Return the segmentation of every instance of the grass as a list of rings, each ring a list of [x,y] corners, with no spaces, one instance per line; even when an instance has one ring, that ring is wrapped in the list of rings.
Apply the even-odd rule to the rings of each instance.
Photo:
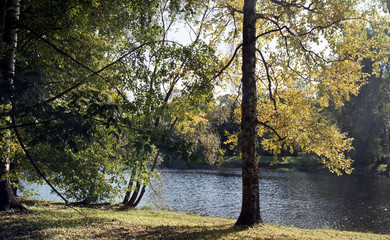
[[[0,239],[390,239],[390,235],[385,235],[340,231],[326,229],[322,230],[310,230],[279,226],[270,224],[258,225],[250,228],[234,227],[235,220],[186,214],[168,211],[157,211],[149,209],[122,209],[120,205],[68,208],[61,203],[33,200],[22,200],[30,208],[28,212],[11,211],[0,213]],[[83,215],[77,212],[82,211]]]

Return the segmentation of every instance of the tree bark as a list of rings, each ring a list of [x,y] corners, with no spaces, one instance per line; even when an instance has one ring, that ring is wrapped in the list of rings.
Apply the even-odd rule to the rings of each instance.
[[[1,97],[0,103],[1,109],[12,109],[11,93],[10,93],[13,86],[13,81],[15,74],[16,51],[17,45],[17,36],[19,16],[20,6],[19,0],[2,0],[0,3],[0,32],[1,30],[0,37],[1,51],[3,54],[0,67],[1,68],[2,80],[5,84],[4,85],[9,94]],[[6,211],[12,208],[18,208],[25,209],[16,199],[13,193],[9,177],[11,161],[8,153],[1,157],[0,161],[0,211]],[[9,144],[11,136],[11,129],[2,136],[6,135],[7,140],[7,144]]]
[[[241,108],[242,118],[241,122],[242,144],[242,182],[243,186],[242,193],[242,206],[240,215],[235,225],[253,225],[262,222],[260,214],[259,194],[258,171],[258,161],[256,151],[256,138],[257,134],[256,130],[257,122],[257,113],[256,108],[257,104],[256,81],[255,73],[256,65],[256,17],[255,13],[256,7],[256,0],[245,0],[244,5],[243,34],[243,43],[242,84],[242,104]]]

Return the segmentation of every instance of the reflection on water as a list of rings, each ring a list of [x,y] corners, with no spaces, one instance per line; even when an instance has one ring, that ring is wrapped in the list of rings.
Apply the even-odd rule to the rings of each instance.
[[[292,172],[286,173],[260,172],[260,202],[262,219],[266,222],[276,223],[281,225],[294,226],[304,228],[332,228],[336,229],[390,234],[390,178],[367,175],[345,175],[340,177],[324,173],[314,173]],[[160,203],[166,203],[167,207],[173,210],[210,216],[237,218],[241,207],[241,179],[240,172],[236,171],[192,170],[162,170],[162,184],[155,183],[151,185],[157,192],[163,194]],[[141,204],[145,205],[150,204],[152,198],[150,194],[155,192],[150,190]],[[55,200],[46,193],[45,199]]]

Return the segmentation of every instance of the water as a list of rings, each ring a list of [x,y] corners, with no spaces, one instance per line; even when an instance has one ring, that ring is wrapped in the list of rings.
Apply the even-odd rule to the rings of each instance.
[[[390,234],[390,178],[368,175],[346,175],[339,177],[325,173],[315,173],[293,172],[286,173],[270,172],[260,172],[260,199],[261,215],[264,222],[269,222],[287,226],[293,226],[303,228],[328,228],[344,230]],[[210,216],[238,218],[241,207],[241,179],[240,172],[236,171],[194,170],[162,170],[162,183],[152,183],[152,186],[160,196],[157,203],[173,210]],[[141,205],[149,205],[156,201],[150,195],[155,191],[149,191]],[[46,192],[46,199],[59,200]],[[44,192],[48,190],[40,190]]]

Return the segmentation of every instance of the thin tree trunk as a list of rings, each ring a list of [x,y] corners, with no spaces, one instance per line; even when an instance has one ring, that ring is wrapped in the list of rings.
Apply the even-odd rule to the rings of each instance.
[[[140,193],[137,199],[133,204],[134,207],[136,207],[142,199],[144,195],[146,189],[146,185],[143,185]]]
[[[126,205],[129,201],[130,195],[132,191],[134,179],[137,172],[137,168],[135,167],[134,167],[131,173],[130,179],[128,185],[128,190],[127,188],[126,193],[124,199],[122,203]]]
[[[0,3],[0,22],[1,52],[4,52],[0,67],[3,80],[7,89],[8,89],[9,93],[13,86],[13,81],[15,74],[16,51],[17,45],[17,35],[20,6],[19,0],[2,0]],[[9,150],[7,155],[1,156],[0,163],[0,211],[6,211],[12,208],[18,208],[25,209],[16,199],[13,193],[9,177],[10,168],[11,164]],[[0,103],[1,109],[12,109],[12,103],[11,98],[12,96],[7,94],[6,96],[2,96]],[[5,135],[7,139],[7,144],[9,144],[11,140],[11,130],[9,130]]]
[[[141,186],[141,185],[137,180],[137,183],[134,191],[133,192],[133,193],[130,199],[125,205],[132,207],[136,207],[135,203],[137,198],[138,198],[139,191]]]
[[[256,151],[256,137],[257,113],[256,108],[257,104],[255,71],[256,67],[256,17],[255,13],[256,7],[256,0],[245,0],[244,5],[243,36],[242,89],[242,105],[241,109],[242,115],[241,125],[242,141],[242,182],[243,186],[242,193],[242,206],[240,215],[235,225],[253,225],[262,222],[260,215],[259,193],[258,172],[258,163]]]
[[[133,203],[134,207],[136,207],[142,199],[144,194],[146,190],[146,185],[143,185],[140,193],[136,201]],[[155,168],[157,164],[160,153],[160,151],[158,150],[154,159],[152,166],[150,170],[150,172],[154,171]]]

